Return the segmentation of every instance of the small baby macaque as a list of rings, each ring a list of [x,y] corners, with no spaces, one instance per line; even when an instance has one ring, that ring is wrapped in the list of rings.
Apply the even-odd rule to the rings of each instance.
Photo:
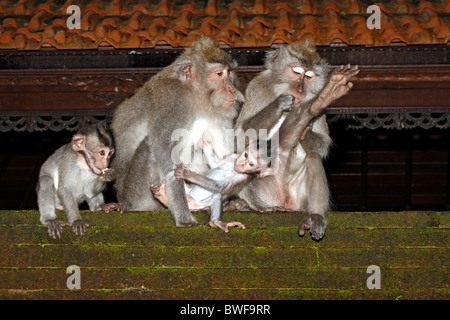
[[[240,222],[224,222],[220,220],[223,201],[238,193],[254,176],[263,177],[272,173],[271,162],[269,158],[265,157],[266,151],[259,148],[260,144],[252,140],[241,155],[233,154],[222,160],[217,167],[213,168],[204,175],[193,172],[183,167],[177,167],[174,171],[175,177],[194,184],[190,186],[186,183],[186,193],[189,210],[193,211],[198,210],[209,210],[211,215],[209,225],[212,227],[218,227],[227,232],[229,227],[239,227],[245,230],[245,226]],[[168,205],[165,190],[165,180],[160,187],[151,184],[151,189],[158,200],[167,207]],[[212,151],[209,145],[204,145],[204,152],[212,157]],[[270,139],[266,145],[270,149]]]
[[[102,192],[105,188],[107,182],[114,180],[114,170],[107,167],[114,152],[113,139],[112,135],[104,125],[89,125],[83,127],[73,136],[72,141],[55,151],[42,165],[37,186],[37,197],[41,223],[48,226],[48,234],[55,239],[61,237],[63,225],[71,225],[74,233],[78,235],[84,235],[89,224],[81,220],[78,205],[86,200],[91,211],[100,210],[107,212],[114,210],[123,212],[123,206],[118,203],[105,204]],[[57,218],[55,210],[65,210],[69,223],[60,222]]]

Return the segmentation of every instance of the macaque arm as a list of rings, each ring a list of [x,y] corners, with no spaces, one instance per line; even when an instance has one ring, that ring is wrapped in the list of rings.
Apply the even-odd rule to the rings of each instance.
[[[274,127],[278,121],[280,116],[282,112],[289,111],[292,106],[294,100],[291,95],[281,95],[272,102],[247,122],[244,129],[255,128],[268,130]]]
[[[46,175],[39,177],[37,191],[37,195],[38,205],[40,213],[40,220],[42,224],[47,225],[49,220],[56,220],[57,216],[55,212],[55,198],[54,181],[50,176]]]
[[[68,220],[70,224],[78,220],[82,220],[81,216],[80,216],[78,208],[78,204],[72,193],[73,192],[69,189],[60,187],[58,191],[58,195],[65,210]]]
[[[39,177],[37,192],[37,197],[41,223],[48,226],[48,231],[49,236],[55,239],[60,238],[63,230],[62,228],[66,223],[59,221],[57,216],[55,212],[55,197],[54,182],[52,178],[47,175]]]

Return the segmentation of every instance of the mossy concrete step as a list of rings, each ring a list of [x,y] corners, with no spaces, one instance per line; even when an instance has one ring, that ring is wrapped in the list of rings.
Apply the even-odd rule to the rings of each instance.
[[[82,212],[84,219],[90,223],[87,234],[82,237],[74,235],[69,228],[65,228],[61,239],[54,240],[47,235],[45,226],[39,225],[39,213],[35,211],[0,211],[0,298],[27,299],[61,298],[66,299],[250,299],[357,299],[365,298],[384,299],[450,299],[448,285],[450,213],[429,212],[331,213],[328,218],[329,226],[323,241],[313,241],[308,235],[302,238],[297,235],[297,223],[306,217],[306,213],[279,213],[227,212],[223,217],[225,221],[237,220],[246,224],[247,230],[233,229],[228,233],[208,227],[188,228],[176,228],[169,212],[132,212],[120,213]],[[66,281],[69,276],[66,272],[69,265],[80,266],[82,290],[67,290]],[[367,267],[371,265],[378,265],[381,271],[381,289],[368,290],[366,283],[368,276]],[[194,214],[203,223],[207,223],[207,215],[202,212]],[[62,220],[65,214],[59,213]]]

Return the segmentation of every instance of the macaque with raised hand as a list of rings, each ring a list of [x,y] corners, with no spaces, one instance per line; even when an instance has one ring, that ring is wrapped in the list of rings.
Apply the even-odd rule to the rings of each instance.
[[[41,223],[48,226],[48,234],[55,239],[61,237],[62,227],[67,224],[71,225],[74,233],[78,235],[83,235],[89,225],[80,217],[78,205],[84,201],[87,201],[90,211],[103,210],[107,212],[114,210],[123,211],[122,205],[115,203],[105,204],[102,192],[106,186],[107,182],[114,180],[114,170],[107,167],[114,152],[113,137],[104,125],[89,125],[83,127],[72,137],[72,141],[58,149],[45,161],[40,170],[37,188],[37,197]],[[67,216],[68,223],[61,222],[57,218],[55,210],[64,210]]]
[[[254,210],[263,210],[273,207],[281,207],[291,210],[304,210],[309,212],[309,216],[299,224],[299,235],[303,236],[308,228],[313,239],[320,240],[324,235],[327,226],[326,215],[330,209],[330,193],[322,161],[327,155],[332,141],[330,137],[325,115],[323,112],[328,105],[348,92],[354,86],[349,80],[359,72],[358,67],[344,66],[338,68],[330,75],[330,67],[317,53],[314,45],[308,42],[280,46],[277,50],[266,53],[266,70],[262,72],[249,83],[246,92],[246,99],[236,123],[236,128],[246,130],[251,128],[256,130],[270,126],[277,121],[277,117],[267,111],[273,101],[282,94],[291,94],[294,98],[293,106],[279,130],[279,168],[276,173],[261,179],[253,180],[238,194]]]

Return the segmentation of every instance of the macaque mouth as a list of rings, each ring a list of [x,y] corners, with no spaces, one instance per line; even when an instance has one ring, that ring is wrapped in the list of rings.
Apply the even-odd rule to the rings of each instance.
[[[236,98],[229,99],[225,98],[224,100],[224,104],[227,106],[232,106],[234,103],[236,99]]]
[[[104,174],[104,170],[108,170],[106,169],[100,169],[94,166],[91,167],[91,168],[94,173],[98,175],[100,175]]]
[[[239,168],[241,167],[235,166],[235,168],[234,168],[237,173],[246,173],[244,171]]]

